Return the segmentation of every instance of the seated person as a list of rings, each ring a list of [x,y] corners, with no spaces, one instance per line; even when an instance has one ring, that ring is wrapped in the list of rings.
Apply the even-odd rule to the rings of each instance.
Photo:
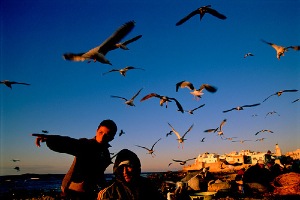
[[[113,174],[115,175],[115,179],[113,183],[109,186],[101,190],[98,194],[98,200],[160,200],[164,199],[162,194],[159,193],[158,189],[153,185],[149,179],[140,176],[141,172],[141,164],[139,159],[136,154],[131,151],[127,149],[122,149],[117,155],[114,165],[113,170]]]

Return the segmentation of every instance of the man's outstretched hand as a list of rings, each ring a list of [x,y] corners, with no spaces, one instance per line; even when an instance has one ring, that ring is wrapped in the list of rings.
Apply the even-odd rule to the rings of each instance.
[[[40,142],[45,142],[47,139],[47,135],[46,134],[42,134],[34,133],[31,135],[36,137],[35,143],[37,147],[40,147]]]

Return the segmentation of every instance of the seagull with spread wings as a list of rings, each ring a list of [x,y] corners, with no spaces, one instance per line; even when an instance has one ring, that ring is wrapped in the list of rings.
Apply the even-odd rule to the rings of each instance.
[[[183,144],[185,139],[186,134],[191,131],[194,125],[193,123],[188,130],[184,133],[182,137],[180,135],[172,126],[169,122],[168,124],[171,128],[173,132],[177,136],[178,144],[179,145],[179,144]],[[179,146],[177,147],[179,148]],[[183,149],[183,146],[182,147]]]
[[[29,85],[30,85],[30,84],[22,82],[11,81],[7,80],[4,80],[0,82],[0,84],[3,84],[11,89],[12,89],[12,85],[14,84]]]
[[[141,68],[137,68],[132,66],[126,66],[125,68],[119,69],[112,69],[109,71],[102,74],[103,75],[104,75],[111,72],[118,72],[123,76],[125,77],[126,76],[126,72],[129,70],[138,69],[143,70],[145,70]]]
[[[65,60],[76,61],[83,61],[88,60],[89,63],[92,59],[95,63],[97,61],[106,64],[112,65],[108,59],[105,56],[108,52],[117,48],[119,48],[115,45],[117,44],[133,29],[135,25],[135,21],[129,21],[120,27],[109,37],[101,44],[85,53],[66,53],[62,56]]]
[[[134,100],[139,94],[143,88],[142,88],[130,99],[125,98],[123,97],[111,95],[113,96],[110,97],[115,98],[121,98],[121,99],[125,100],[125,104],[129,106],[135,106],[134,101]]]
[[[160,99],[160,106],[163,106],[164,102],[166,105],[166,109],[167,107],[168,102],[176,101],[175,102],[177,106],[178,110],[179,111],[183,113],[184,113],[184,112],[183,108],[177,99],[170,97],[166,96],[162,96],[158,94],[154,93],[151,93],[145,96],[140,100],[141,102],[150,98],[155,97]]]
[[[184,23],[194,16],[199,14],[200,16],[200,21],[201,21],[205,14],[208,13],[220,19],[225,20],[227,18],[226,16],[211,8],[211,5],[206,5],[208,6],[203,6],[191,12],[186,16],[180,20],[176,23],[176,26],[178,26]]]
[[[262,101],[264,102],[268,99],[273,96],[276,96],[277,94],[278,97],[282,95],[283,93],[288,92],[296,92],[299,90],[295,89],[290,89],[292,90],[282,90],[278,91],[273,94],[272,94]]]
[[[186,161],[194,160],[197,158],[190,158],[192,159],[183,160],[171,159],[175,162],[179,162],[180,165],[184,165],[188,162]]]
[[[261,130],[255,133],[255,135],[258,135],[259,133],[266,132],[273,133],[273,131],[266,129],[262,129],[264,130]]]
[[[239,110],[237,111],[242,110],[244,110],[245,107],[252,107],[260,105],[260,103],[255,103],[257,104],[248,105],[238,106],[234,108],[232,108],[228,110],[223,111],[223,113],[224,113],[234,110]]]
[[[267,113],[265,117],[265,118],[269,115],[277,114],[279,116],[281,115],[279,114],[275,111],[271,111]]]
[[[148,148],[143,146],[135,145],[135,146],[146,149],[148,152],[148,154],[152,155],[153,158],[153,154],[155,157],[154,150],[155,149],[153,149],[157,142],[161,140],[161,138],[159,139],[152,145],[151,149]]]
[[[247,53],[244,55],[244,59],[245,58],[249,56],[255,56],[253,54],[249,52],[250,53]]]
[[[206,105],[204,104],[201,105],[193,109],[189,110],[184,110],[184,111],[189,113],[190,114],[194,114],[194,111]]]
[[[280,57],[285,55],[283,54],[289,50],[287,49],[291,49],[290,48],[295,50],[296,51],[300,50],[300,46],[290,46],[286,47],[277,45],[273,43],[268,42],[264,40],[260,40],[263,42],[269,45],[275,49],[277,58],[278,58],[279,61],[280,59]]]
[[[179,88],[188,88],[188,89],[193,91],[191,92],[190,92],[196,99],[200,99],[203,94],[204,94],[203,91],[204,89],[208,91],[208,92],[215,93],[217,90],[217,88],[209,84],[202,84],[199,89],[195,89],[194,85],[191,82],[187,81],[183,80],[185,81],[181,81],[176,84],[176,92],[178,92]]]
[[[220,136],[223,135],[223,131],[222,128],[225,124],[227,121],[227,119],[225,119],[220,123],[219,127],[212,129],[208,129],[203,132],[215,132],[213,133],[218,132],[219,137]]]

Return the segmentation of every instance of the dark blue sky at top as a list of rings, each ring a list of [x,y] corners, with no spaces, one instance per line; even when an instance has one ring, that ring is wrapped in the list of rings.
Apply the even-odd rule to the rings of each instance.
[[[24,1],[6,0],[1,2],[1,36],[0,79],[30,83],[30,86],[14,85],[12,90],[0,84],[1,121],[0,136],[1,159],[0,174],[35,173],[65,173],[72,161],[71,156],[50,151],[44,143],[40,149],[34,146],[34,138],[29,135],[45,129],[51,134],[59,134],[76,138],[93,137],[100,121],[107,118],[113,119],[126,134],[112,141],[110,151],[117,152],[123,148],[131,149],[141,158],[143,171],[181,170],[180,164],[168,165],[173,159],[189,159],[205,152],[222,154],[245,149],[256,151],[273,151],[277,142],[284,152],[299,149],[299,103],[290,103],[299,97],[299,92],[285,93],[279,97],[275,96],[262,103],[265,98],[279,90],[290,89],[299,89],[299,69],[300,53],[291,49],[278,61],[274,49],[260,41],[261,39],[283,46],[300,45],[299,28],[300,14],[300,0],[278,1],[186,1],[182,0],[144,1],[55,1]],[[106,56],[113,65],[111,66],[100,63],[72,62],[63,59],[62,55],[67,52],[81,53],[99,45],[121,25],[132,20],[136,22],[134,29],[123,40],[142,34],[142,38],[128,46],[130,50],[124,51],[119,49],[109,52]],[[167,108],[159,106],[159,100],[155,98],[140,102],[140,98],[152,92],[176,98],[186,110],[206,104],[192,115],[179,113],[173,102],[169,103]],[[216,93],[205,92],[200,101],[195,100],[186,88],[175,91],[176,82],[188,80],[198,87],[205,82],[219,88]],[[195,16],[181,26],[175,26],[176,22],[196,8],[210,4],[218,11],[227,16],[227,20],[221,20],[207,14],[199,22],[199,16]],[[223,128],[225,137],[234,137],[238,140],[246,139],[253,140],[243,144],[223,140],[214,133],[204,133],[204,130],[218,126],[223,119],[228,119]],[[168,122],[182,135],[194,123],[193,129],[187,134],[183,149],[179,148],[175,135],[165,136],[170,130]],[[135,100],[135,107],[127,107],[122,100],[109,97],[113,95],[131,98],[140,88],[144,88]],[[129,65],[145,69],[129,71],[124,78],[117,72],[101,75],[114,68],[118,69]],[[262,102],[260,106],[224,113],[222,111],[238,106]],[[154,159],[144,150],[134,145],[151,147],[159,138],[163,138],[155,146],[155,155]],[[14,158],[21,159],[19,173],[12,169],[17,165],[10,160]],[[262,129],[271,129],[274,133],[253,134]],[[266,113],[276,110],[280,114],[266,117]],[[248,52],[254,53],[253,57],[242,58]],[[254,142],[261,137],[267,138],[262,142]],[[204,144],[199,141],[204,137],[206,138]],[[111,171],[112,165],[106,171]]]

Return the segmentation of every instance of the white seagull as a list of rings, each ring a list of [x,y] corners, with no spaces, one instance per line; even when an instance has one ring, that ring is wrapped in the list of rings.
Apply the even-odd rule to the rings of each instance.
[[[282,95],[283,93],[288,92],[296,92],[299,90],[295,89],[290,89],[292,90],[282,90],[278,91],[273,94],[272,94],[262,101],[264,102],[268,99],[273,96],[276,96],[277,94],[278,97]]]
[[[154,150],[155,149],[153,149],[157,142],[161,140],[161,138],[159,139],[152,145],[151,149],[148,148],[143,146],[135,145],[135,146],[146,149],[148,151],[148,155],[149,153],[153,158],[153,154],[155,157]]]
[[[199,89],[195,89],[194,85],[191,82],[187,81],[183,80],[185,81],[181,81],[176,84],[176,92],[178,92],[178,89],[181,88],[188,88],[188,89],[193,91],[191,92],[190,92],[198,101],[204,93],[203,92],[204,89],[208,91],[208,92],[215,93],[217,90],[217,88],[209,84],[202,84]]]
[[[129,70],[136,69],[145,70],[141,68],[137,68],[132,66],[126,66],[125,68],[119,69],[112,69],[109,71],[102,74],[103,75],[104,75],[111,72],[118,72],[123,76],[125,77],[126,76],[126,72]]]
[[[110,97],[115,98],[120,98],[124,100],[125,100],[125,104],[129,106],[135,106],[134,101],[134,100],[139,94],[143,88],[141,88],[131,99],[127,99],[123,97],[111,95],[113,96]]]
[[[249,56],[255,56],[253,54],[249,52],[250,53],[247,53],[244,55],[244,59],[245,58]]]
[[[171,159],[175,162],[179,162],[180,165],[185,165],[187,161],[194,160],[197,158],[190,158],[192,159],[183,160]]]
[[[184,133],[182,137],[180,135],[172,126],[169,122],[168,124],[171,128],[173,132],[174,132],[177,137],[178,142],[179,144],[183,144],[184,142],[185,139],[186,141],[185,137],[188,132],[191,131],[194,125],[193,123],[188,130]],[[179,146],[178,147],[179,149]],[[182,147],[183,149],[183,146]]]
[[[273,133],[273,131],[266,129],[262,129],[264,130],[261,130],[255,133],[255,135],[258,135],[259,133],[266,132]]]
[[[193,109],[189,110],[184,110],[184,111],[189,113],[190,114],[194,114],[194,111],[206,105],[204,104],[201,105]]]
[[[92,49],[85,53],[65,53],[63,56],[64,59],[74,61],[82,61],[89,60],[89,63],[92,59],[95,63],[97,61],[106,64],[112,65],[108,59],[105,56],[108,52],[117,48],[119,48],[115,45],[117,44],[133,29],[135,25],[135,21],[129,21],[120,27],[109,37],[100,45]]]
[[[294,49],[296,51],[300,50],[300,46],[290,46],[286,47],[277,45],[273,43],[268,42],[264,40],[260,40],[263,42],[269,45],[274,48],[276,52],[276,56],[279,61],[280,59],[280,57],[285,55],[283,54],[288,51],[289,48]]]
[[[238,111],[240,110],[244,110],[244,107],[252,107],[260,105],[260,103],[255,103],[257,104],[248,105],[238,106],[234,108],[232,108],[228,110],[223,111],[223,113],[224,113],[234,110],[238,110]]]

